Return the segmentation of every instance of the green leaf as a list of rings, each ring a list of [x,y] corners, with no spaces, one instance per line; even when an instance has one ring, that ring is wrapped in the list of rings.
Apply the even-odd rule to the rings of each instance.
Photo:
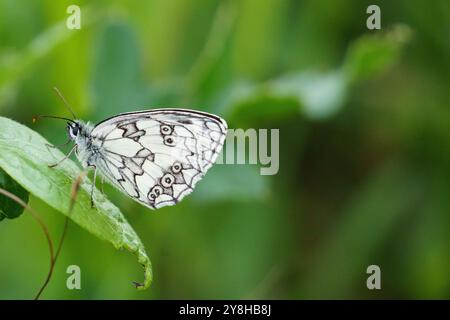
[[[228,109],[230,122],[238,121],[243,118],[257,118],[276,119],[284,117],[289,118],[296,114],[302,114],[311,119],[321,119],[329,117],[333,115],[339,111],[345,100],[348,92],[348,83],[342,72],[338,71],[323,73],[312,71],[305,71],[280,77],[267,82],[261,85],[257,85],[249,83],[240,83],[229,89],[228,88],[227,97],[222,97],[221,109]]]
[[[48,165],[53,164],[65,157],[58,149],[47,147],[48,142],[36,132],[10,119],[0,117],[0,166],[23,187],[32,194],[63,214],[67,216],[71,197],[71,187],[74,180],[81,172],[80,168],[70,160],[66,160],[55,168],[49,168]],[[108,241],[117,249],[126,249],[136,255],[139,263],[143,266],[145,275],[144,283],[138,289],[148,288],[152,279],[151,263],[141,241],[133,229],[128,223],[118,208],[113,204],[98,190],[94,191],[95,208],[91,208],[90,197],[91,182],[86,178],[82,184],[73,210],[69,217],[76,223],[99,238]]]
[[[386,33],[364,36],[352,43],[347,53],[343,68],[347,78],[351,81],[360,81],[377,75],[385,71],[398,61],[402,47],[408,42],[411,35],[411,31],[408,26],[401,25],[397,25]]]
[[[0,188],[4,189],[15,195],[27,203],[29,198],[29,193],[8,175],[5,171],[0,168]],[[23,213],[24,209],[23,207],[14,201],[4,195],[0,195],[0,221],[6,218],[11,219],[19,217]]]
[[[400,25],[385,33],[364,36],[352,43],[347,53],[343,64],[336,69],[327,71],[307,70],[278,77],[262,84],[242,82],[224,90],[223,94],[218,97],[219,109],[228,112],[230,123],[245,118],[257,118],[276,119],[282,116],[291,117],[294,112],[301,114],[312,120],[319,120],[328,118],[338,113],[345,104],[353,84],[376,76],[386,71],[394,64],[398,62],[402,48],[408,42],[410,35],[410,28]]]

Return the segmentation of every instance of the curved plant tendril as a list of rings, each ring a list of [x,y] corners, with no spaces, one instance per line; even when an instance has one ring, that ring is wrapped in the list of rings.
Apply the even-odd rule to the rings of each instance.
[[[4,189],[0,188],[0,194],[4,195],[14,201],[20,205],[31,214],[33,218],[37,221],[43,231],[48,243],[50,258],[50,268],[46,278],[43,284],[36,295],[34,300],[38,300],[50,281],[58,257],[61,251],[62,246],[67,232],[68,227],[69,217],[73,209],[80,186],[83,179],[85,175],[85,172],[82,172],[73,183],[71,193],[71,202],[70,202],[68,214],[65,219],[63,230],[59,241],[57,249],[55,254],[52,240],[48,229],[44,222],[41,218],[39,214],[21,199],[15,195]]]
[[[137,262],[144,267],[144,283],[137,289],[145,289],[149,287],[152,281],[152,269],[150,260],[142,242],[119,208],[109,201],[106,196],[100,196],[100,191],[85,177],[78,191],[76,184],[71,195],[71,190],[74,183],[81,171],[79,166],[69,159],[62,163],[58,170],[52,170],[48,165],[54,163],[56,159],[61,159],[65,156],[57,149],[49,151],[48,146],[49,142],[36,132],[10,119],[0,116],[0,167],[12,177],[30,193],[41,200],[60,213],[67,217],[70,210],[69,204],[73,202],[76,194],[76,199],[69,218],[99,239],[107,241],[117,250],[124,249],[130,252],[137,258]],[[62,219],[60,225],[55,233],[50,229],[56,253],[64,223]],[[88,202],[90,198],[97,198],[94,209]],[[94,188],[94,197],[89,197],[89,193]],[[70,233],[71,222],[68,222],[67,232]],[[58,258],[63,254],[62,249]]]
[[[17,203],[30,213],[33,218],[37,221],[43,231],[48,243],[50,258],[50,268],[46,278],[44,282],[34,299],[38,300],[43,291],[49,282],[51,278],[54,268],[55,259],[54,255],[53,244],[50,234],[47,227],[41,218],[39,214],[21,199],[15,195],[4,189],[0,187],[0,194],[4,195]]]
[[[54,258],[55,262],[59,255],[68,229],[69,218],[71,214],[76,201],[76,198],[82,182],[86,174],[87,173],[83,171],[83,172],[79,174],[75,180],[72,185],[71,194],[71,198],[68,213],[65,219],[65,221],[62,234],[61,235],[57,250]]]

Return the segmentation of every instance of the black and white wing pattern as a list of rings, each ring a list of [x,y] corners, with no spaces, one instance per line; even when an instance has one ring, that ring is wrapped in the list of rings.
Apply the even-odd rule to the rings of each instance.
[[[226,136],[227,128],[226,122],[218,116],[198,111],[183,109],[156,109],[147,111],[124,113],[108,119],[96,125],[92,131],[91,136],[98,146],[99,156],[96,164],[101,174],[122,191],[137,201],[153,209],[175,204],[182,200],[186,195],[192,192],[196,184],[213,164],[221,150]]]

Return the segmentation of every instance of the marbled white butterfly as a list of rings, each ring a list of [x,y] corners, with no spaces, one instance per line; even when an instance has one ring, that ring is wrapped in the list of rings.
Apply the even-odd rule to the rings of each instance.
[[[78,120],[73,120],[62,118],[68,121],[67,128],[69,137],[75,144],[65,158],[55,165],[66,159],[74,152],[84,168],[94,170],[94,176],[93,191],[97,174],[136,201],[152,209],[176,204],[193,191],[196,184],[214,163],[223,146],[227,131],[227,123],[221,118],[212,114],[193,110],[172,108],[174,109],[158,109],[125,113],[109,118],[95,125]],[[91,192],[91,202],[93,196]]]

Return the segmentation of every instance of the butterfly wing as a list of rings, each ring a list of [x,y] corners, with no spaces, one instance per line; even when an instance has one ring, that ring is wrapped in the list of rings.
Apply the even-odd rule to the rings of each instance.
[[[100,155],[97,167],[104,176],[121,190],[136,200],[153,209],[176,204],[194,189],[196,183],[200,180],[215,161],[222,148],[227,130],[226,122],[218,116],[198,111],[183,109],[157,109],[148,111],[125,113],[108,119],[96,125],[91,134],[92,138],[100,147]]]

